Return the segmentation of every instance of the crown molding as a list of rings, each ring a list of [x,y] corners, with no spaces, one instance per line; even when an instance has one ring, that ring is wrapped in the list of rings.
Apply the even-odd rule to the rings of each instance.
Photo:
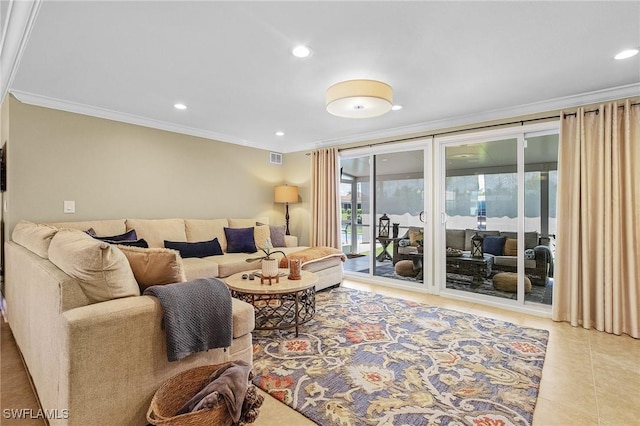
[[[479,113],[438,120],[373,132],[362,133],[350,136],[315,142],[315,148],[325,147],[383,139],[396,138],[461,126],[544,113],[554,112],[565,109],[569,109],[596,103],[636,97],[640,96],[640,82],[627,85],[553,99],[512,107],[497,109]]]
[[[39,95],[21,91],[14,91],[10,92],[22,103],[80,114],[105,119],[116,121],[182,134],[204,138],[222,142],[251,147],[259,149],[266,149],[263,147],[253,145],[248,141],[228,135],[197,128],[189,127],[136,115],[111,110]]]
[[[229,135],[175,124],[149,118],[81,104],[21,91],[11,91],[13,95],[23,103],[127,123],[187,135],[264,150],[285,153],[290,153],[352,143],[365,142],[374,140],[395,138],[455,127],[548,112],[552,112],[607,101],[640,96],[640,83],[633,84],[533,103],[507,108],[493,110],[480,113],[427,122],[373,132],[361,133],[340,138],[298,144],[292,149],[285,149],[275,144],[259,146],[252,142]]]
[[[15,76],[26,45],[37,16],[41,4],[41,0],[25,1],[12,0],[7,3],[6,10],[6,17],[4,21],[0,23],[0,28],[4,29],[0,36],[0,104],[4,101]]]

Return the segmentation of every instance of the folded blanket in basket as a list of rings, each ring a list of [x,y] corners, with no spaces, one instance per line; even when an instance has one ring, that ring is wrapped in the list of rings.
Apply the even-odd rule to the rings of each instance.
[[[249,374],[252,368],[247,362],[239,360],[232,362],[223,365],[210,376],[206,385],[182,407],[178,414],[182,414],[198,410],[204,408],[203,403],[209,396],[213,396],[215,400],[219,394],[222,397],[232,418],[235,423],[239,421],[249,383]]]
[[[163,323],[167,340],[167,356],[169,361],[177,361],[192,353],[204,351],[214,348],[225,348],[231,346],[232,336],[232,305],[230,293],[226,285],[220,280],[216,278],[201,278],[189,282],[148,287],[143,294],[158,297],[163,309]]]

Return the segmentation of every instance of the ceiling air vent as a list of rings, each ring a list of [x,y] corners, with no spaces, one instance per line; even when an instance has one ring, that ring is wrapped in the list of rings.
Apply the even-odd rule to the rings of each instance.
[[[282,154],[280,153],[270,152],[270,163],[273,164],[282,165]]]

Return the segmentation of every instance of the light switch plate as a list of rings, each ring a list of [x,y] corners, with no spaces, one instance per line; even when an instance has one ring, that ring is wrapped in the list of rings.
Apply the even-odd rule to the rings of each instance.
[[[67,213],[65,214],[71,213],[75,213],[75,201],[64,201],[63,209],[63,213]]]

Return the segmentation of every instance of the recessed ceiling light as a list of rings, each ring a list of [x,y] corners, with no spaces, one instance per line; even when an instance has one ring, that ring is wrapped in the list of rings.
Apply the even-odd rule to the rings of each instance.
[[[181,103],[176,103],[175,105],[174,103],[174,108],[179,110],[183,110],[187,109],[187,106]]]
[[[629,58],[634,56],[638,54],[640,50],[636,49],[628,49],[622,51],[615,56],[615,59],[620,60]]]
[[[393,105],[391,109],[394,111],[397,111],[402,109],[403,107],[400,105]]]
[[[282,131],[276,131],[275,134],[277,136],[284,136],[284,132]]]
[[[299,45],[292,49],[292,54],[297,57],[300,58],[305,58],[311,55],[311,51],[308,47],[303,45]]]

